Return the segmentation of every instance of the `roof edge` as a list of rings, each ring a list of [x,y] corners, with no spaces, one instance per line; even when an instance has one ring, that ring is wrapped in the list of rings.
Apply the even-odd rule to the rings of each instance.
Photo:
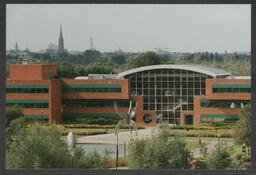
[[[131,74],[148,70],[161,69],[180,69],[192,71],[209,75],[216,78],[217,76],[226,75],[230,75],[233,73],[224,70],[210,67],[198,65],[192,65],[194,64],[188,65],[183,65],[177,64],[169,65],[163,64],[165,65],[157,65],[145,66],[132,69],[119,73],[117,77],[119,78],[123,78],[123,77],[128,75]],[[216,73],[218,71],[221,73]]]

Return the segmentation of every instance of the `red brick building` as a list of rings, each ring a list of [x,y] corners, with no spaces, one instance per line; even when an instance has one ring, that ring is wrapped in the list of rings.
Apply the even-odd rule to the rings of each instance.
[[[117,116],[113,107],[114,101],[117,101],[121,110],[126,111],[128,110],[130,100],[132,100],[133,108],[137,102],[136,123],[147,126],[152,126],[164,121],[170,124],[198,124],[209,121],[218,121],[228,118],[238,118],[239,111],[245,105],[250,102],[250,77],[232,77],[230,72],[218,69],[195,65],[158,65],[142,67],[126,71],[116,75],[90,75],[86,77],[71,79],[58,78],[56,65],[42,65],[38,64],[28,65],[15,64],[10,66],[10,79],[6,79],[6,106],[19,105],[23,108],[24,117],[29,118],[49,120],[49,123],[53,123],[76,122],[83,118],[94,117],[112,118]]]

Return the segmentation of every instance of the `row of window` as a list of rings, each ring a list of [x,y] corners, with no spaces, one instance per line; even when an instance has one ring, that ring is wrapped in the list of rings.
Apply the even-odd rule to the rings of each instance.
[[[159,88],[200,88],[205,87],[205,82],[200,82],[202,83],[196,82],[175,82],[177,83],[169,82],[170,83],[164,82],[151,82],[147,83],[143,82],[144,83],[140,82],[131,82],[131,87],[142,88],[143,85],[143,88],[156,88],[154,87]]]
[[[153,77],[155,76],[149,77],[143,77],[131,78],[132,81],[141,81],[143,80],[144,82],[151,81],[181,81],[179,80],[188,81],[194,82],[197,81],[205,81],[205,78],[196,77],[182,76],[183,77],[179,76],[164,76],[160,75],[157,77]]]
[[[137,89],[137,91],[141,91],[140,90],[143,92],[143,95],[153,96],[156,95],[168,96],[183,95],[199,95],[203,93],[203,90],[198,89]],[[132,94],[135,90],[136,89],[132,89]]]
[[[251,88],[213,88],[213,93],[251,93]]]
[[[48,93],[49,91],[49,89],[47,88],[6,88],[6,92],[9,93],[32,93],[30,94],[36,93],[34,94],[40,93],[38,94],[43,93]]]
[[[49,108],[49,104],[47,103],[7,103],[6,105],[7,107],[18,106],[22,108],[32,109],[39,108],[37,109],[42,109]]]
[[[193,106],[194,106],[193,104],[183,105],[180,106],[179,104],[173,105],[175,104],[156,104],[158,105],[152,104],[143,104],[143,110],[156,110],[169,111],[173,111],[174,108],[176,111],[180,111],[182,107],[182,110],[193,110]]]
[[[243,108],[243,106],[250,103],[250,101],[244,100],[243,101],[239,100],[224,100],[226,101],[222,100],[207,100],[205,101],[201,100],[201,107],[204,108],[223,108],[238,109]]]
[[[176,92],[173,92],[170,90],[157,89],[156,91],[154,90],[149,90],[149,91],[146,89],[135,89],[131,88],[131,92],[130,90],[132,96],[136,96],[141,95],[146,96],[144,95],[151,96],[156,96],[154,95],[161,96],[172,96],[179,95],[186,96],[203,95],[205,94],[205,89],[194,89],[196,90],[190,89],[183,89],[182,91],[177,89]]]
[[[85,107],[94,108],[113,108],[114,106],[114,102],[115,100],[95,100],[77,99],[64,99],[62,103],[64,108],[87,108]],[[121,107],[129,108],[130,102],[130,100],[116,100],[118,106]],[[136,103],[134,100],[132,103],[132,107],[135,107]]]
[[[193,97],[187,97],[189,98],[179,96],[171,97],[151,96],[143,96],[143,102],[146,103],[153,103],[157,102],[158,103],[164,102],[175,103],[173,102],[178,103],[180,103],[180,101],[191,103],[193,103]]]
[[[63,90],[64,93],[120,93],[122,92],[122,88],[76,88],[64,87]]]

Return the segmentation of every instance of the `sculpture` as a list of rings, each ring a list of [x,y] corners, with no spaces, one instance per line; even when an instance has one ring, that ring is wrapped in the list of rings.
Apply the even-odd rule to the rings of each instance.
[[[137,106],[137,102],[135,107],[134,110],[130,110],[132,109],[132,101],[130,101],[130,104],[129,109],[127,113],[123,112],[120,111],[116,103],[116,101],[114,101],[114,107],[117,114],[122,118],[123,118],[123,119],[119,121],[115,129],[115,135],[117,135],[117,131],[121,128],[120,127],[126,124],[128,124],[130,128],[132,134],[132,129],[134,129],[136,133],[136,137],[138,135],[137,130],[136,124],[132,119],[132,117],[134,117],[136,113]]]

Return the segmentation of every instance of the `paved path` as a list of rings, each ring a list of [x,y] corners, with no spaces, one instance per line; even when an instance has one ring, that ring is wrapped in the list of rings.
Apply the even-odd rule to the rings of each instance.
[[[124,144],[125,141],[128,145],[132,138],[133,139],[140,139],[151,138],[152,135],[157,135],[157,127],[149,127],[145,129],[138,130],[138,136],[136,136],[134,130],[131,135],[130,131],[126,132],[119,132],[118,137],[118,143],[120,144]],[[89,136],[82,137],[77,139],[77,144],[116,144],[116,137],[114,133],[110,134],[106,134]]]

